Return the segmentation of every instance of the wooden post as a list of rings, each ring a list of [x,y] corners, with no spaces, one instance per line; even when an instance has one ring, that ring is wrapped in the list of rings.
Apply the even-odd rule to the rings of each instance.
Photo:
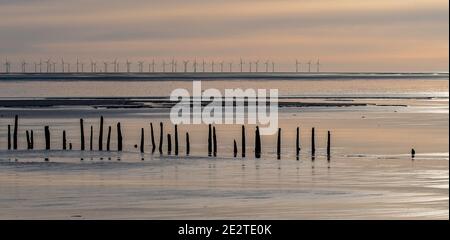
[[[17,150],[17,142],[18,126],[18,115],[15,115],[14,125],[13,140],[13,149],[16,150]]]
[[[259,128],[257,125],[255,135],[255,156],[256,158],[260,158],[261,156],[261,142]]]
[[[281,157],[281,128],[279,128],[278,131],[277,146],[277,159],[280,159]]]
[[[99,151],[102,151],[103,149],[103,116],[101,116],[100,119],[100,127],[99,134],[98,143],[98,147]]]
[[[168,155],[171,155],[172,146],[171,141],[171,135],[169,134],[167,134],[168,149]]]
[[[121,125],[119,121],[117,124],[117,139],[118,137],[117,143],[117,147],[118,151],[122,151],[122,138]]]
[[[110,151],[110,144],[111,130],[112,130],[110,125],[109,127],[108,125],[107,143],[107,147],[106,145],[107,151]]]
[[[311,152],[312,156],[315,156],[315,128],[312,128],[311,143]]]
[[[152,123],[150,123],[151,133],[151,137],[152,149],[152,153],[154,153],[156,146],[154,136],[154,132]]]
[[[84,128],[83,119],[80,119],[80,148],[83,152],[85,149],[85,143],[84,132]]]
[[[69,149],[72,150],[72,143],[70,141],[69,145]]]
[[[296,132],[296,153],[297,161],[299,156],[300,150],[300,132],[299,127],[297,127]]]
[[[144,128],[141,128],[141,132],[140,147],[140,152],[143,153],[144,153]]]
[[[212,133],[211,124],[209,124],[208,141],[208,156],[211,156],[212,150]]]
[[[189,134],[190,133],[186,132],[186,155],[189,155],[190,153],[190,145]]]
[[[45,126],[44,128],[45,136],[45,142],[46,150],[50,150],[50,135],[49,126]]]
[[[246,126],[242,125],[242,156],[244,159],[246,152],[246,142],[245,131],[245,127]]]
[[[30,136],[30,145],[31,149],[34,149],[34,137],[33,130],[31,130],[30,133],[31,133]]]
[[[175,127],[175,155],[178,156],[178,129],[176,124]]]
[[[63,130],[63,139],[62,146],[63,150],[66,150],[66,132],[67,131]]]
[[[93,127],[91,124],[90,131],[90,149],[92,152],[93,148]]]
[[[31,149],[30,135],[28,130],[26,130],[26,136],[27,144],[27,148],[28,150]]]
[[[163,144],[163,124],[164,123],[160,122],[160,134],[159,149],[159,153],[162,154],[163,154],[162,146]]]
[[[328,162],[330,160],[331,150],[331,135],[329,130],[327,133],[327,158]]]
[[[8,142],[7,140],[8,144],[8,150],[12,149],[11,148],[11,127],[12,126],[8,125]]]
[[[217,155],[217,143],[216,130],[214,126],[213,129],[213,156],[216,157]]]
[[[415,157],[416,152],[414,148],[412,148],[411,151],[411,158],[414,159]]]
[[[237,156],[237,151],[238,153],[236,140],[234,140],[234,151],[233,151],[235,159]]]

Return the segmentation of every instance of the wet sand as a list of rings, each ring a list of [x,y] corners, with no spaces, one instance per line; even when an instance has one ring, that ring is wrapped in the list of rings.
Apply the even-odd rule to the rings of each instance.
[[[254,125],[247,125],[247,158],[232,157],[232,141],[237,139],[240,152],[240,125],[218,125],[218,158],[207,158],[207,125],[180,125],[180,157],[166,156],[166,146],[163,156],[150,153],[149,123],[165,122],[166,133],[174,131],[168,120],[168,110],[163,108],[113,109],[81,106],[66,107],[9,107],[0,109],[0,219],[9,219],[241,219],[448,219],[449,195],[448,98],[348,98],[344,101],[369,104],[362,106],[336,107],[288,107],[280,109],[280,126],[283,130],[281,159],[276,161],[276,136],[262,136],[262,159],[253,158]],[[105,116],[105,127],[122,122],[125,143],[123,152],[79,151],[79,117],[85,118],[85,128],[94,125],[94,148],[97,149],[99,115]],[[11,123],[13,114],[20,114],[19,151],[6,151],[6,125]],[[36,151],[26,151],[24,129],[35,129]],[[52,151],[43,150],[43,123],[50,125],[52,135]],[[317,141],[317,156],[312,162],[310,150],[311,127],[316,127]],[[134,145],[139,143],[140,127],[145,127],[146,141],[145,153],[141,155]],[[63,128],[67,131],[68,141],[73,143],[74,151],[61,151],[61,136]],[[301,154],[298,162],[295,156],[295,129],[298,125],[301,130]],[[332,132],[332,151],[330,163],[326,158],[326,130]],[[191,156],[185,157],[184,134],[188,130],[191,136]],[[343,102],[342,98],[308,98],[301,102]],[[111,147],[116,150],[116,136],[113,130]],[[411,147],[418,152],[413,160],[410,155]],[[413,96],[425,96],[436,89],[427,92]]]

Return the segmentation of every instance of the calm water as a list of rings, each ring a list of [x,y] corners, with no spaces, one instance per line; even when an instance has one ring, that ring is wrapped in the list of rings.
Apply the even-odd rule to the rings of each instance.
[[[281,96],[300,96],[304,102],[348,101],[378,104],[359,107],[297,107],[280,109],[279,125],[283,129],[282,142],[282,160],[276,160],[276,136],[263,136],[263,159],[253,159],[253,125],[247,125],[247,158],[232,158],[232,143],[236,138],[240,150],[240,125],[217,125],[219,150],[217,158],[207,158],[207,125],[179,125],[181,155],[177,157],[150,153],[149,123],[153,122],[158,137],[158,122],[165,122],[166,132],[173,133],[173,126],[168,122],[168,109],[97,109],[86,106],[60,106],[40,108],[0,108],[0,218],[164,218],[243,218],[320,219],[409,218],[448,219],[448,179],[449,175],[448,124],[448,80],[424,79],[409,79],[298,80],[241,80],[202,81],[203,88],[278,88]],[[130,97],[167,96],[175,88],[192,88],[190,81],[7,81],[0,83],[0,100],[14,98],[75,97]],[[125,144],[123,153],[90,151],[79,152],[79,117],[85,118],[85,132],[91,124],[94,128],[94,149],[97,149],[99,115],[105,116],[105,127],[122,122]],[[6,151],[7,124],[12,124],[13,114],[20,114],[19,151]],[[49,125],[52,133],[52,151],[43,151],[43,124]],[[25,129],[34,129],[37,151],[26,151]],[[313,162],[310,155],[310,136],[312,127],[316,128],[318,154]],[[146,128],[146,153],[141,155],[134,145],[139,144],[140,127]],[[298,125],[301,129],[301,155],[298,162],[295,157],[295,129]],[[332,132],[332,161],[327,162],[325,154],[327,129]],[[74,151],[61,151],[61,137],[63,129],[67,131],[68,141],[73,144]],[[191,156],[185,157],[184,135],[188,130],[191,137]],[[411,160],[409,152],[413,146],[417,152],[416,160]],[[116,149],[116,134],[113,130],[111,146]],[[346,97],[346,99],[330,99],[330,97]]]

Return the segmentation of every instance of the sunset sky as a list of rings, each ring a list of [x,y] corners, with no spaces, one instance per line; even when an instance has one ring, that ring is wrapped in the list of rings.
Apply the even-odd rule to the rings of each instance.
[[[295,59],[302,61],[321,59],[324,71],[448,71],[449,60],[449,0],[375,0],[371,1],[349,0],[151,0],[0,0],[0,57],[3,63],[6,56],[13,61],[19,61],[23,58],[33,61],[40,59],[63,57],[72,62],[78,57],[86,61],[91,58],[99,60],[110,60],[116,57],[122,60],[170,60],[173,56],[179,60],[188,59],[224,60],[237,62],[239,58],[264,61],[268,59],[276,61],[280,70],[288,70],[294,66]]]

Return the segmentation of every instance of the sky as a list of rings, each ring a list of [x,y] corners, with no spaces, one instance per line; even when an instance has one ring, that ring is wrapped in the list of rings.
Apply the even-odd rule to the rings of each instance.
[[[320,59],[322,71],[448,71],[449,61],[449,0],[443,0],[244,0],[35,0],[0,0],[0,58],[18,62],[24,59],[30,62],[50,58],[75,62],[77,57],[86,62],[92,59],[99,61],[111,61],[116,58],[123,62],[127,59],[135,63],[139,61],[170,61],[173,57],[180,62],[185,59],[194,60],[238,62],[241,57],[246,61],[274,61],[279,71],[295,70],[295,59],[303,63]]]

